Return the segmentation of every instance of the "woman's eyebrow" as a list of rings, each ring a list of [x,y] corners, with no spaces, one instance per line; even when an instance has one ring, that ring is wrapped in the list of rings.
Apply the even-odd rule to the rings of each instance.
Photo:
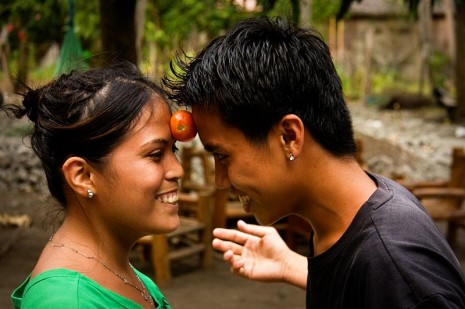
[[[169,142],[165,139],[159,138],[155,139],[154,139],[147,142],[142,145],[144,146],[152,144],[158,144],[167,145],[168,143]]]

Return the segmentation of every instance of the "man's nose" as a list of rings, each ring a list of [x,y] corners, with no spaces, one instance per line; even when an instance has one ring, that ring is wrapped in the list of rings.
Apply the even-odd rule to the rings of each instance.
[[[215,162],[215,183],[217,188],[220,189],[225,189],[230,187],[231,185],[228,175],[227,169],[223,166],[220,164],[216,164]]]

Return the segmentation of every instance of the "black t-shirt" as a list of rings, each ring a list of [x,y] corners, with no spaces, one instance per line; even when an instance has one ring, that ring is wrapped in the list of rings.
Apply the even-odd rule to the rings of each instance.
[[[313,247],[311,243],[308,263],[307,308],[329,309],[334,308],[435,308],[465,308],[465,285],[464,276],[458,261],[443,235],[418,201],[410,192],[395,182],[379,175],[369,174],[379,187],[362,207],[345,233],[332,247],[320,255],[313,257]]]

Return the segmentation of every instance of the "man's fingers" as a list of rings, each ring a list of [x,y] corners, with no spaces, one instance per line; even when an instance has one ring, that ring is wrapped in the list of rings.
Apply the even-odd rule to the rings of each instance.
[[[270,227],[251,224],[247,224],[242,220],[238,220],[238,226],[239,230],[232,229],[216,228],[213,231],[213,235],[217,238],[234,242],[240,244],[245,244],[247,240],[248,240],[252,237],[256,237],[261,238],[267,234],[275,231],[275,227]]]
[[[263,226],[252,224],[248,224],[243,221],[244,220],[239,220],[237,223],[239,230],[251,235],[262,238],[263,237],[267,234],[274,231],[276,229],[273,227],[267,226]]]
[[[241,256],[235,255],[231,251],[227,251],[224,255],[224,260],[228,262],[231,266],[230,268],[231,272],[232,272],[239,275],[243,275],[245,270],[244,265],[245,265],[245,261],[244,260]]]
[[[230,251],[234,253],[233,254],[237,255],[241,255],[242,253],[243,246],[233,242],[229,241],[225,241],[221,239],[216,238],[212,240],[212,245],[214,249],[224,252]]]
[[[254,237],[254,235],[250,235],[246,233],[234,229],[214,228],[213,233],[214,237],[224,240],[225,240],[237,243],[242,245],[246,243],[250,238]]]

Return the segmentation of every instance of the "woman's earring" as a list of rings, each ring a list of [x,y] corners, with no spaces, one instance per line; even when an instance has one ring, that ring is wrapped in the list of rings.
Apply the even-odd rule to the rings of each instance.
[[[90,199],[92,199],[94,195],[94,194],[91,189],[87,189],[87,197]]]
[[[289,160],[292,161],[296,160],[295,159],[295,158],[292,153],[289,155]]]

